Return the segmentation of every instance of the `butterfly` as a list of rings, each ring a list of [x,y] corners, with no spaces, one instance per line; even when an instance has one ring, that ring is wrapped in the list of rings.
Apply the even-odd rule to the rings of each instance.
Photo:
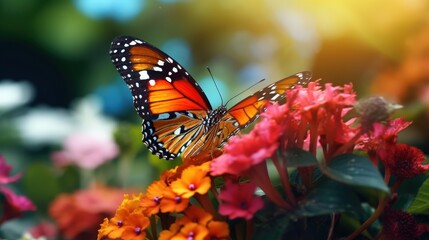
[[[231,136],[237,134],[239,130],[245,128],[257,118],[268,102],[278,102],[285,99],[285,91],[297,85],[305,85],[311,78],[311,72],[306,71],[294,74],[270,85],[260,90],[228,109],[223,105],[213,110],[207,97],[202,89],[189,73],[175,60],[159,49],[142,40],[129,36],[122,36],[114,39],[111,44],[110,54],[113,63],[131,91],[135,109],[142,119],[142,126],[143,142],[151,152],[161,158],[171,160],[181,155],[183,159],[212,156],[214,152],[218,152]]]

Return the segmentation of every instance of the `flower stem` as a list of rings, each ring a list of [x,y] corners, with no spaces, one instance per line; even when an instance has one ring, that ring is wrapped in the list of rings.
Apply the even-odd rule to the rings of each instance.
[[[273,163],[275,166],[280,176],[283,187],[288,198],[292,204],[292,205],[296,205],[296,200],[291,188],[290,183],[288,179],[288,171],[286,166],[281,166],[281,165],[278,158],[276,154],[274,154],[272,158]]]
[[[272,184],[268,175],[268,171],[267,169],[266,162],[262,162],[262,163],[252,167],[247,170],[245,175],[253,182],[259,187],[263,190],[267,197],[273,202],[279,206],[288,210],[292,209],[291,205],[282,198],[280,194],[276,191]]]
[[[384,210],[386,205],[390,199],[389,198],[387,195],[386,197],[382,198],[379,199],[379,203],[377,208],[371,217],[369,218],[357,229],[350,235],[346,238],[346,240],[350,240],[355,238],[361,234],[364,231],[374,222],[380,217]]]
[[[251,220],[247,220],[246,223],[246,238],[247,240],[251,240],[253,235],[253,221]]]
[[[150,223],[152,235],[152,239],[158,239],[157,234],[156,222],[155,215],[151,215],[149,219],[150,219]]]
[[[198,194],[194,195],[195,198],[205,210],[209,212],[216,220],[218,220],[222,219],[214,208],[214,207],[210,199],[208,194],[200,195],[201,194]]]

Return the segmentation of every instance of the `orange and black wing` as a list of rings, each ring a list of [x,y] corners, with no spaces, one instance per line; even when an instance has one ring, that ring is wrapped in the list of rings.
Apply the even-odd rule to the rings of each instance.
[[[261,113],[268,102],[284,102],[286,96],[285,91],[299,85],[306,85],[311,78],[311,72],[305,71],[287,77],[268,86],[239,102],[221,116],[220,120],[206,133],[197,137],[195,141],[184,151],[184,157],[193,158],[208,158],[216,156],[216,152],[220,151],[229,138],[237,134],[239,130],[244,128],[258,118],[259,114]]]
[[[162,114],[174,112],[194,110],[201,110],[206,111],[211,110],[211,106],[206,96],[198,84],[180,64],[157,48],[143,41],[133,37],[127,36],[123,36],[113,40],[110,51],[111,59],[117,70],[130,88],[136,110],[143,119],[155,119]]]
[[[259,115],[268,102],[280,102],[284,101],[286,96],[285,94],[286,90],[290,89],[297,85],[306,85],[311,78],[312,74],[308,71],[304,71],[285,78],[274,83],[260,90],[248,97],[238,103],[228,110],[228,114],[224,117],[228,118],[228,115],[232,116],[237,122],[240,129],[245,127],[249,124],[256,120]]]
[[[142,125],[143,141],[152,153],[164,159],[173,159],[185,150],[195,138],[202,135],[202,120],[212,108],[206,96],[201,88],[185,69],[172,58],[157,48],[139,39],[124,35],[113,40],[110,51],[112,61],[118,71],[127,84],[131,91],[135,108],[137,112],[143,119]]]

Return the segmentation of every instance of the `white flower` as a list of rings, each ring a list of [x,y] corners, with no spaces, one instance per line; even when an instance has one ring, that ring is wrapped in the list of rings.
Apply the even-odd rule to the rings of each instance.
[[[59,145],[63,143],[68,136],[78,133],[92,134],[107,139],[111,139],[116,125],[114,121],[101,114],[101,109],[100,104],[97,98],[90,96],[77,101],[71,111],[63,109],[44,107],[39,107],[29,110],[26,114],[19,117],[15,120],[15,125],[19,132],[24,143],[36,146],[46,144],[52,144]]]
[[[28,82],[24,81],[19,82],[15,82],[8,80],[2,80],[0,83],[0,111],[7,111],[16,108],[25,104],[32,100],[34,93],[32,86]]]

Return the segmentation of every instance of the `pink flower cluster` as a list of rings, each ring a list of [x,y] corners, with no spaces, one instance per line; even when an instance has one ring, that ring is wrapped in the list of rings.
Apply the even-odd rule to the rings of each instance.
[[[16,182],[20,178],[22,174],[18,174],[14,176],[10,176],[10,172],[12,169],[12,167],[6,163],[5,159],[0,155],[0,193],[4,196],[5,202],[2,203],[2,208],[3,214],[0,218],[0,224],[8,220],[21,216],[22,213],[28,211],[32,211],[36,210],[36,206],[25,196],[15,194],[12,190],[6,187],[5,184]]]
[[[429,169],[429,165],[423,165],[424,155],[419,149],[403,144],[397,144],[397,134],[411,124],[401,119],[388,119],[389,111],[385,102],[375,98],[367,101],[360,111],[361,115],[357,118],[351,118],[347,115],[356,104],[355,95],[350,84],[341,87],[325,84],[323,89],[318,82],[309,82],[307,89],[299,86],[286,92],[287,103],[283,105],[274,104],[267,106],[262,119],[249,134],[233,137],[224,148],[224,154],[215,159],[211,163],[211,176],[222,176],[227,182],[225,187],[219,195],[221,213],[232,218],[240,216],[249,220],[256,211],[262,207],[260,199],[253,194],[256,185],[265,193],[267,199],[282,208],[289,210],[293,209],[298,203],[289,182],[288,169],[288,158],[284,152],[295,148],[307,150],[316,158],[319,148],[323,158],[320,164],[327,165],[336,156],[349,153],[359,149],[365,151],[376,166],[381,161],[387,169],[386,185],[391,174],[399,178],[410,178],[424,173]],[[281,196],[272,184],[267,167],[268,158],[273,162],[281,181],[286,197]],[[303,185],[305,189],[310,189],[313,182],[314,166],[301,166],[297,168]]]

